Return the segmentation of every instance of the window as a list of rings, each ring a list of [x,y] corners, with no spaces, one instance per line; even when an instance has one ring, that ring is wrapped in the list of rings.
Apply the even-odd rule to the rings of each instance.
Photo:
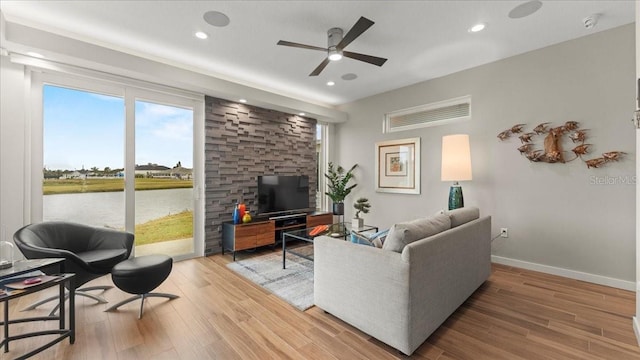
[[[32,164],[31,221],[63,220],[127,230],[136,233],[136,254],[163,253],[178,259],[202,255],[204,251],[204,207],[202,199],[204,131],[193,131],[197,128],[204,129],[203,102],[202,98],[183,96],[177,89],[175,95],[165,89],[161,92],[120,83],[105,82],[49,73],[34,73],[33,97],[41,106],[41,115],[35,113],[32,128]]]
[[[317,169],[317,175],[316,204],[316,211],[325,211],[328,207],[327,195],[325,195],[326,187],[325,176],[328,160],[328,125],[319,123],[316,127],[316,147]]]

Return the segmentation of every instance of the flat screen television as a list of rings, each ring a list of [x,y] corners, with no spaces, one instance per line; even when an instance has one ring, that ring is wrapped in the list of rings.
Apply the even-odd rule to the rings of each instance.
[[[258,176],[258,215],[273,215],[290,213],[298,211],[303,212],[309,210],[309,179],[307,175],[293,176],[271,175]]]

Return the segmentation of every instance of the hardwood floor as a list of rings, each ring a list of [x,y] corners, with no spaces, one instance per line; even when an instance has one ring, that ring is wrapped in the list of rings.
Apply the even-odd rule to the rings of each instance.
[[[407,358],[396,351],[315,307],[302,312],[225,268],[231,256],[214,256],[176,263],[169,279],[156,290],[180,295],[179,299],[170,301],[158,298],[148,298],[142,320],[137,320],[138,302],[123,306],[119,312],[102,312],[108,305],[97,305],[90,299],[77,298],[77,329],[76,344],[72,345],[66,340],[36,356],[32,359],[295,359],[390,359]],[[640,359],[640,351],[633,332],[631,319],[634,311],[635,293],[495,264],[491,278],[436,331],[410,358],[425,359]],[[0,360],[13,359],[43,341],[39,339],[25,339],[13,342],[9,353],[0,353]],[[46,294],[25,297],[11,303],[10,310],[12,318],[25,316],[19,310]],[[12,325],[12,333],[30,329],[55,326],[52,322]],[[111,303],[129,296],[116,288],[104,293]],[[29,315],[46,314],[51,306],[47,305],[42,310],[30,311]],[[111,283],[110,277],[106,276],[93,283]]]

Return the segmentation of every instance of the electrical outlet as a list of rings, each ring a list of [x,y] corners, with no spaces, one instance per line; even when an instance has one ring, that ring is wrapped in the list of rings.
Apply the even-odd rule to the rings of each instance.
[[[500,237],[507,238],[508,238],[508,228],[501,228],[500,235]]]

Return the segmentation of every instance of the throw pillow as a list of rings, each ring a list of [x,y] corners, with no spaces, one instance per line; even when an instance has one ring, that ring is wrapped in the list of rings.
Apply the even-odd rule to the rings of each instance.
[[[369,240],[373,243],[374,246],[378,248],[382,248],[387,236],[388,236],[389,230],[390,229],[384,229],[386,230],[379,231],[369,236]]]
[[[431,217],[418,219],[407,222],[394,224],[390,229],[386,239],[382,248],[386,250],[401,252],[406,245],[410,243],[436,234],[451,228],[451,221],[449,216],[444,214],[439,214]]]
[[[479,209],[476,207],[464,207],[457,209],[448,211],[447,213],[451,220],[451,227],[453,228],[479,218]]]
[[[352,231],[351,234],[351,242],[357,244],[372,246],[374,246],[374,244],[363,234],[359,234],[356,232]]]
[[[377,248],[382,248],[385,240],[390,229],[386,229],[384,230],[373,233],[364,232],[358,232],[352,231],[351,236],[351,242],[359,244],[374,246]]]

